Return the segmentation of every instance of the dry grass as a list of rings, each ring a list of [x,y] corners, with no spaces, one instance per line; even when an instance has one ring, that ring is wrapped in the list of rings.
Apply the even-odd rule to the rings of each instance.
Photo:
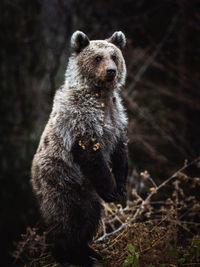
[[[200,178],[186,175],[189,166],[196,165],[199,169],[199,158],[189,164],[186,163],[181,169],[158,186],[146,171],[140,175],[153,185],[148,188],[148,192],[145,197],[141,198],[133,188],[129,186],[127,206],[123,208],[121,204],[104,204],[104,213],[101,226],[92,246],[103,255],[105,266],[132,266],[136,267],[141,266],[200,266]],[[50,245],[46,245],[46,233],[39,233],[39,230],[35,228],[27,228],[26,234],[22,235],[21,241],[17,243],[16,249],[13,255],[15,259],[16,265],[36,267],[40,266],[57,267],[60,265],[55,262],[50,253]]]

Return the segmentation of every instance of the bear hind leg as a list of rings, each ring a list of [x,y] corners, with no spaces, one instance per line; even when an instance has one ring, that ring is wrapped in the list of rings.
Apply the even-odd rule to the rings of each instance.
[[[101,256],[90,247],[86,244],[81,244],[77,245],[75,241],[71,242],[68,242],[66,238],[64,236],[56,239],[54,248],[52,252],[52,253],[56,260],[57,260],[64,266],[70,266],[70,264],[80,265],[85,267],[89,267],[93,265],[96,261],[101,260],[102,260]]]

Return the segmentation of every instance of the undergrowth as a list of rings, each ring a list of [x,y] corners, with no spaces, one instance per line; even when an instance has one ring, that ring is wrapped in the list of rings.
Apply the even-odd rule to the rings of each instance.
[[[116,267],[120,266],[125,267],[159,267],[200,266],[200,178],[194,175],[188,174],[188,168],[192,165],[199,169],[200,162],[199,158],[189,164],[187,162],[180,170],[159,185],[157,185],[147,171],[141,173],[141,178],[151,182],[152,186],[148,187],[148,192],[144,197],[139,196],[134,188],[128,185],[128,200],[125,207],[120,204],[108,204],[104,203],[104,213],[101,226],[97,235],[91,245],[98,252],[103,256],[103,265],[110,267]],[[16,249],[13,254],[15,262],[15,266],[38,267],[59,267],[51,255],[50,250],[51,244],[47,244],[46,239],[46,233],[37,228],[32,228],[28,227],[25,234],[21,235],[21,239],[16,245]]]

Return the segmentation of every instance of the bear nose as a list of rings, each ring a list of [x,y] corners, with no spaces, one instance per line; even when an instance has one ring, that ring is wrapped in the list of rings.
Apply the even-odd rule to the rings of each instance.
[[[114,67],[108,67],[107,70],[107,74],[110,76],[114,76],[116,72],[116,68]]]

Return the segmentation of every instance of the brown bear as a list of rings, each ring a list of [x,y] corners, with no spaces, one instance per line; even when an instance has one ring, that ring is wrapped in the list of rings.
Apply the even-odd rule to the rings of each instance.
[[[89,41],[88,37],[81,31],[76,31],[71,38],[72,55],[69,59],[65,77],[65,83],[55,94],[52,112],[41,138],[38,148],[32,163],[32,185],[39,202],[42,215],[54,242],[53,255],[62,264],[76,264],[84,266],[90,266],[97,260],[102,258],[89,245],[97,231],[101,216],[101,199],[107,202],[112,202],[126,196],[127,160],[127,139],[126,135],[127,119],[119,93],[125,82],[126,70],[125,62],[121,52],[127,42],[123,32],[115,32],[109,39]]]

